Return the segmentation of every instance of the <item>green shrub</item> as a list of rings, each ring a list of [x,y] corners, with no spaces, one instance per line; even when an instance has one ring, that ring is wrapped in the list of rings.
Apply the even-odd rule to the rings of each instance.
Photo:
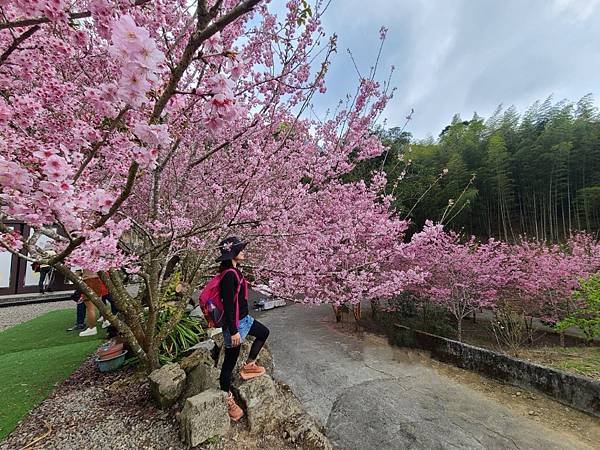
[[[593,274],[589,278],[580,280],[580,289],[574,293],[574,299],[578,308],[557,324],[556,329],[561,330],[575,326],[579,328],[585,335],[588,341],[592,341],[596,337],[600,336],[600,274]]]
[[[407,290],[388,302],[388,307],[392,312],[382,316],[378,321],[389,321],[407,326],[411,328],[437,335],[453,338],[456,334],[454,325],[445,308],[424,299],[420,298],[415,294]]]
[[[159,350],[159,360],[161,364],[171,362],[188,349],[199,342],[206,334],[199,319],[184,314],[172,331],[161,344]],[[165,303],[158,315],[157,327],[159,328],[168,321],[177,310],[174,306]]]

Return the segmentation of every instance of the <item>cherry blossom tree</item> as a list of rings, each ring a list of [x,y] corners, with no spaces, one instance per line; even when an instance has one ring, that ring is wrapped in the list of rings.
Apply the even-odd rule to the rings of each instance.
[[[419,295],[446,308],[457,322],[457,338],[462,341],[462,325],[464,318],[483,308],[494,308],[496,301],[499,287],[503,282],[504,265],[505,260],[502,256],[503,243],[492,240],[481,244],[474,237],[463,243],[457,233],[444,230],[442,225],[436,225],[428,221],[421,232],[414,235],[411,241],[411,249],[416,255],[416,262],[427,269],[428,275],[423,284],[414,288]]]
[[[541,243],[535,245],[529,244],[528,249],[533,255],[529,257],[531,264],[527,267],[523,266],[520,284],[525,287],[523,296],[526,300],[526,304],[536,305],[529,314],[534,315],[551,324],[555,325],[580,306],[573,300],[573,294],[580,286],[580,280],[600,271],[600,245],[590,235],[583,233],[573,235],[566,243],[560,245],[556,244],[548,245]],[[564,347],[564,333],[561,331],[561,343]]]
[[[419,275],[383,266],[386,255],[402,250],[402,236],[407,225],[388,211],[389,199],[379,198],[377,186],[339,181],[358,161],[380,155],[384,148],[370,130],[392,94],[387,85],[376,82],[374,73],[358,80],[356,93],[323,120],[306,118],[314,96],[326,91],[325,75],[336,46],[335,36],[327,39],[319,23],[326,4],[295,0],[287,1],[285,15],[278,18],[261,0],[135,1],[94,0],[72,1],[1,1],[0,44],[0,245],[24,259],[50,264],[90,298],[149,368],[158,367],[158,347],[182,316],[189,295],[213,269],[217,241],[232,232],[253,239],[254,274],[283,293],[312,302],[340,303],[384,294],[388,285],[396,286]],[[156,326],[170,271],[176,264],[185,288],[176,313],[161,328]],[[98,272],[112,294],[121,314],[115,316],[74,272],[74,266]],[[121,269],[140,275],[144,286],[135,297],[126,290]],[[7,219],[23,221],[33,229],[32,236],[21,236],[4,225]],[[40,247],[41,236],[52,239],[53,254]]]
[[[265,253],[261,259],[261,266],[257,269],[271,280],[271,285],[278,293],[292,297],[302,294],[297,300],[306,303],[331,303],[336,307],[342,305],[359,307],[361,301],[384,301],[393,297],[405,287],[422,281],[425,273],[419,268],[401,268],[390,262],[407,252],[407,245],[401,240],[408,226],[404,220],[390,215],[388,199],[380,199],[379,194],[385,181],[382,177],[369,186],[361,182],[349,185],[338,183],[331,183],[321,188],[314,194],[303,198],[303,205],[296,210],[306,216],[301,220],[288,216],[279,223],[278,229],[288,237],[280,243],[284,259],[275,253]],[[325,234],[319,230],[328,230]]]
[[[573,292],[579,288],[579,280],[600,271],[600,244],[588,234],[582,233],[574,235],[564,244],[550,244],[523,239],[513,244],[492,240],[482,243],[473,238],[464,241],[457,233],[444,230],[442,226],[427,222],[422,232],[414,235],[405,254],[413,254],[413,259],[403,261],[426,269],[424,282],[410,287],[421,297],[445,307],[456,320],[458,338],[462,340],[462,322],[465,317],[483,308],[495,311],[496,318],[493,324],[499,326],[496,335],[502,334],[502,341],[515,349],[522,344],[524,331],[530,337],[533,330],[533,319],[538,318],[554,324],[562,320],[580,306],[572,298]]]

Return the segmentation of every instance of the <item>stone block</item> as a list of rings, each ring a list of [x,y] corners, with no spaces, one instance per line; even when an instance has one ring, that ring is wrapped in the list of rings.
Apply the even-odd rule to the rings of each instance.
[[[222,391],[214,389],[210,389],[190,398],[186,399],[183,409],[179,417],[181,438],[188,445],[192,447],[198,446],[211,438],[224,436],[230,429],[230,419],[227,410],[227,394]]]
[[[167,408],[173,405],[178,400],[184,389],[186,380],[186,372],[176,363],[172,363],[155,370],[148,376],[152,395],[160,408]]]
[[[201,393],[209,389],[219,389],[219,375],[220,373],[215,367],[204,364],[199,364],[188,372],[187,373],[187,379],[186,384],[182,398],[186,399]]]
[[[237,377],[243,365],[247,360],[254,337],[248,336],[241,344],[240,356],[234,369],[234,377]],[[265,368],[268,375],[272,375],[274,369],[272,356],[266,343],[261,350],[258,356],[257,362]],[[221,369],[224,359],[224,349],[222,348],[220,352],[217,367]],[[223,348],[223,340],[218,338],[214,341]]]
[[[240,399],[246,407],[246,412],[251,433],[259,433],[273,431],[285,420],[285,410],[279,398],[275,384],[272,378],[268,375],[264,375],[251,380],[245,381],[234,387],[234,389]]]
[[[182,369],[189,373],[193,369],[199,365],[204,364],[210,366],[215,366],[215,360],[213,355],[217,356],[215,352],[216,348],[215,342],[209,339],[205,345],[196,344],[198,347],[188,356],[181,360],[180,364]]]

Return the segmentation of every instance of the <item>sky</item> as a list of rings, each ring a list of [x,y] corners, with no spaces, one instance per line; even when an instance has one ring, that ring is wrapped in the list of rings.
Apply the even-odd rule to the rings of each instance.
[[[556,101],[565,98],[575,101],[590,92],[600,99],[600,0],[333,0],[323,19],[326,32],[338,34],[338,50],[328,74],[328,94],[315,102],[316,112],[335,105],[335,101],[354,91],[357,81],[356,71],[346,49],[351,49],[360,71],[366,75],[374,62],[379,44],[379,29],[383,25],[389,29],[380,62],[379,79],[386,80],[391,66],[396,66],[391,85],[398,89],[384,114],[388,126],[402,126],[412,107],[416,111],[406,129],[417,138],[436,137],[457,112],[466,121],[475,113],[487,118],[501,102],[506,106],[515,105],[520,112],[538,99],[543,100],[552,93]]]

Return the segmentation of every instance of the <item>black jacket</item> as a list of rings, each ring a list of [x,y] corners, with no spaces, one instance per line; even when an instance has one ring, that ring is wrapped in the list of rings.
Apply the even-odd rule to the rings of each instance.
[[[235,309],[234,297],[238,287],[238,282],[233,272],[229,271],[223,277],[220,283],[220,290],[224,311],[224,321],[223,328],[227,328],[232,335],[236,334],[238,331],[235,321],[236,316]],[[244,287],[242,286],[239,291],[238,300],[237,304],[239,309],[239,320],[247,316],[249,311]],[[236,271],[241,281],[243,278],[242,273],[236,267]]]

